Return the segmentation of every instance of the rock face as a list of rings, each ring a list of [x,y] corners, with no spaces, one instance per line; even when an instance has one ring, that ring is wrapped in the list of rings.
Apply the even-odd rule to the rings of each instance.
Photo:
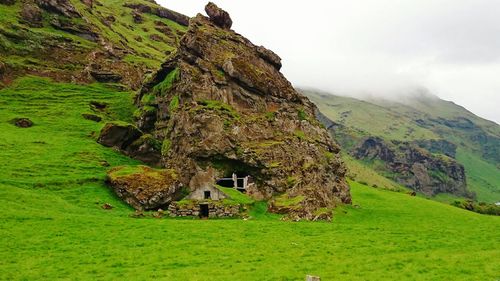
[[[141,137],[142,133],[134,126],[129,124],[111,123],[107,123],[102,129],[98,141],[99,143],[105,146],[112,147],[116,147],[120,149],[125,149],[136,140]]]
[[[41,9],[37,6],[35,5],[25,4],[22,9],[21,12],[21,16],[24,21],[31,27],[42,27],[43,25],[42,21],[43,21],[42,13]]]
[[[133,158],[137,159],[154,166],[159,166],[161,158],[161,143],[160,143],[150,135],[144,134],[134,126],[130,124],[112,123],[107,123],[102,129],[98,141],[101,144],[108,147],[114,147]]]
[[[219,8],[218,6],[211,2],[210,2],[206,5],[205,10],[211,21],[215,23],[218,26],[225,29],[230,29],[232,25],[232,21],[230,15],[225,11]]]
[[[81,17],[81,15],[80,14],[69,0],[36,0],[35,2],[42,8],[48,11],[57,13],[64,16],[72,18],[73,17]]]
[[[217,178],[230,176],[233,172],[243,176],[249,175],[257,182],[248,194],[258,199],[270,199],[277,195],[303,199],[292,212],[295,217],[310,218],[317,209],[331,207],[338,203],[351,203],[350,193],[344,177],[346,169],[339,156],[339,148],[315,118],[316,107],[306,98],[297,92],[279,71],[281,63],[278,56],[262,47],[257,47],[245,38],[227,29],[229,24],[215,24],[212,19],[199,15],[190,20],[189,29],[182,39],[178,50],[144,86],[137,98],[137,103],[140,108],[137,121],[140,129],[162,143],[162,162],[165,167],[176,171],[182,184],[193,189],[191,179],[210,170],[215,171],[211,177],[205,177],[206,184],[214,184]]]
[[[371,137],[364,140],[354,151],[354,156],[358,159],[362,159],[366,161],[382,161],[387,169],[390,173],[389,177],[401,184],[429,195],[434,195],[440,193],[450,193],[462,196],[469,196],[466,187],[466,178],[463,166],[454,159],[443,154],[433,154],[426,150],[411,143],[394,141],[388,143],[380,138],[375,137]],[[445,151],[451,152],[447,143]],[[436,146],[436,142],[428,142],[432,143]]]

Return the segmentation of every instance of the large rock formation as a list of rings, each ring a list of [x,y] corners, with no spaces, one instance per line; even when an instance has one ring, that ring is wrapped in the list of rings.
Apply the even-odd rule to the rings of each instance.
[[[234,172],[240,175],[250,175],[256,183],[247,193],[258,199],[271,199],[276,196],[293,199],[296,206],[290,211],[294,217],[313,219],[313,213],[319,209],[332,207],[339,203],[351,203],[351,197],[344,177],[346,170],[339,156],[339,148],[315,118],[316,107],[306,98],[297,92],[279,71],[281,64],[279,57],[267,49],[253,45],[249,40],[228,29],[228,24],[221,24],[216,20],[199,15],[191,19],[188,31],[182,39],[179,49],[145,85],[137,98],[140,109],[137,114],[139,128],[162,142],[162,164],[179,175],[179,183],[192,189],[201,184],[215,184],[217,178],[229,176]],[[271,206],[273,210],[279,211],[280,206]]]
[[[381,172],[386,174],[390,178],[401,184],[429,195],[434,195],[440,193],[449,193],[461,196],[471,196],[466,188],[466,180],[464,167],[454,159],[443,154],[432,154],[427,150],[412,143],[395,141],[387,142],[377,137],[369,137],[363,141],[353,151],[354,157],[367,161],[382,161],[383,165]],[[433,141],[419,143],[429,146],[434,149],[441,148],[449,154],[454,154],[455,147],[446,142]]]

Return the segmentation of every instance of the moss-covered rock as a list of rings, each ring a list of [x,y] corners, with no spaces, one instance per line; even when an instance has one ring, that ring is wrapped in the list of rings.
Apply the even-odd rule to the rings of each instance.
[[[102,145],[110,147],[115,147],[124,150],[131,144],[142,136],[142,132],[138,128],[131,124],[120,122],[109,122],[101,129],[98,141]]]
[[[306,98],[297,92],[279,71],[281,64],[278,56],[265,48],[256,46],[240,35],[203,16],[192,18],[187,32],[181,41],[179,49],[143,87],[136,100],[139,107],[151,106],[159,110],[146,121],[141,117],[138,123],[141,130],[150,134],[163,143],[162,156],[164,166],[179,171],[181,183],[193,189],[196,176],[204,173],[203,184],[215,184],[217,178],[229,176],[233,173],[250,175],[255,181],[246,192],[255,199],[266,200],[282,194],[293,198],[301,196],[305,199],[298,203],[299,212],[294,213],[304,218],[313,218],[312,214],[319,208],[330,208],[339,202],[350,203],[351,197],[344,176],[346,170],[339,156],[339,148],[315,119],[316,107]]]
[[[107,177],[109,184],[118,196],[136,209],[141,210],[152,210],[164,207],[174,200],[178,200],[179,192],[179,185],[178,176],[174,170],[157,169],[153,169],[146,166],[122,166],[111,169],[108,173]]]

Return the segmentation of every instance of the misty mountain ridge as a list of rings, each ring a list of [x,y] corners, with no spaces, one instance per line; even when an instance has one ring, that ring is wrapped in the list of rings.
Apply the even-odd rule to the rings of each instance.
[[[424,89],[419,89],[411,93],[408,93],[398,100],[391,98],[370,96],[362,99],[334,95],[324,92],[301,90],[317,104],[321,112],[333,122],[330,126],[330,131],[340,143],[346,154],[356,158],[368,167],[389,178],[398,181],[398,174],[393,174],[397,169],[393,167],[396,163],[388,164],[387,159],[382,163],[373,163],[377,158],[372,152],[368,160],[359,150],[368,139],[395,153],[411,154],[422,148],[429,157],[421,163],[430,164],[456,162],[458,170],[463,165],[466,176],[465,182],[470,196],[482,201],[495,202],[500,200],[498,183],[500,182],[499,172],[500,162],[500,126],[493,122],[479,117],[455,103],[443,100]],[[443,184],[450,180],[441,174],[445,169],[439,171],[429,172],[430,178],[434,178]],[[431,192],[427,194],[434,196],[440,193],[450,193],[439,189],[437,193]],[[409,187],[407,180],[399,179],[400,183]],[[400,158],[391,160],[406,162]],[[463,190],[462,194],[454,194],[461,196],[468,192]],[[409,143],[403,149],[401,145],[405,143]]]

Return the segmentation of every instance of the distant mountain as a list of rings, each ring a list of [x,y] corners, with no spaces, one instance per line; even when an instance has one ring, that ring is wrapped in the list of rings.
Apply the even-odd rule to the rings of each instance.
[[[346,160],[355,176],[359,180],[369,183],[377,182],[383,176],[397,183],[427,195],[447,198],[446,193],[455,196],[475,198],[479,201],[492,202],[500,201],[500,126],[493,122],[480,118],[462,107],[451,102],[442,100],[426,91],[418,91],[414,94],[402,96],[399,101],[371,97],[364,100],[338,96],[318,91],[302,90],[309,98],[315,102],[322,114],[320,118],[344,149]]]

